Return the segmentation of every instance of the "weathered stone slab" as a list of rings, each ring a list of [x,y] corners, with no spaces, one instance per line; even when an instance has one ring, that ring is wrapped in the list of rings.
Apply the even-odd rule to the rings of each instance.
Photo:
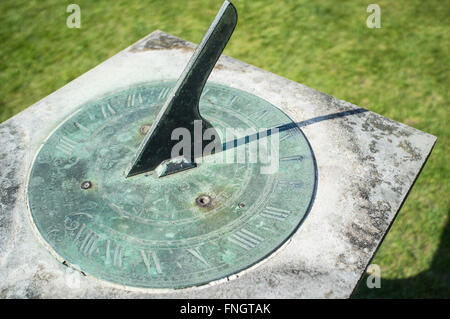
[[[73,279],[77,276],[53,256],[33,228],[25,198],[27,176],[33,157],[45,139],[61,121],[90,99],[136,83],[177,79],[194,51],[195,45],[160,31],[156,31],[0,125],[0,298],[6,298],[210,298],[342,298],[349,297],[384,237],[429,155],[436,140],[433,136],[255,67],[225,56],[221,57],[210,78],[211,81],[246,91],[263,98],[280,108],[298,123],[311,144],[316,157],[318,169],[318,185],[314,205],[304,223],[289,241],[271,257],[253,267],[213,285],[177,290],[156,291],[124,288],[81,274],[78,287]]]

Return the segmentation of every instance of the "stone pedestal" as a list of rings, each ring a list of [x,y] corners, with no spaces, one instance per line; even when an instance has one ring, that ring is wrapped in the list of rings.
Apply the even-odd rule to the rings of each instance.
[[[286,244],[265,261],[217,284],[172,291],[125,289],[80,273],[65,266],[49,252],[39,234],[35,233],[25,199],[27,176],[34,156],[46,138],[60,122],[75,111],[83,103],[97,96],[141,82],[175,80],[179,77],[195,48],[193,44],[160,31],[156,31],[0,125],[0,298],[197,298],[342,298],[349,297],[378,248],[430,153],[435,142],[435,137],[328,95],[226,56],[220,58],[209,80],[243,90],[263,98],[281,109],[297,123],[310,142],[316,157],[318,170],[318,185],[314,205],[304,223]]]

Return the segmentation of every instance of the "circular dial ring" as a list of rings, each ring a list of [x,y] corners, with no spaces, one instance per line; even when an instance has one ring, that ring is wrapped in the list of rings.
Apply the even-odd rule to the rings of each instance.
[[[33,222],[41,236],[59,258],[93,276],[119,285],[146,288],[182,288],[201,285],[231,276],[261,261],[282,245],[297,229],[308,213],[314,199],[317,177],[315,160],[311,147],[300,129],[280,110],[261,98],[240,90],[208,82],[200,103],[200,112],[216,129],[225,145],[224,151],[207,158],[196,168],[160,178],[153,174],[142,174],[126,179],[124,175],[129,161],[175,83],[171,82],[139,84],[104,96],[87,103],[55,129],[43,144],[34,160],[28,183],[28,205]]]

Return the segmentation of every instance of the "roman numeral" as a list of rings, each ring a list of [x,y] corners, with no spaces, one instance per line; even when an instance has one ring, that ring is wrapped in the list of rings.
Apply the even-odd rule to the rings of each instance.
[[[99,236],[94,232],[88,229],[86,234],[81,242],[81,244],[79,248],[79,250],[83,255],[87,256],[91,256],[96,246],[98,239],[99,241]],[[82,224],[78,232],[77,233],[73,242],[75,243],[80,239],[84,229],[87,229],[85,224]]]
[[[273,207],[271,207],[267,206],[263,211],[261,214],[261,216],[268,218],[275,219],[281,221],[285,219],[290,213],[290,211],[285,210]]]
[[[229,240],[235,244],[245,249],[246,250],[248,250],[255,247],[265,239],[261,237],[257,235],[256,235],[245,229],[242,229],[231,235],[228,239]]]
[[[147,269],[148,274],[152,274],[151,268],[152,266],[152,261],[154,265],[157,273],[160,274],[162,273],[160,262],[155,252],[151,251],[148,252],[148,253],[143,250],[140,250],[140,253],[142,257],[144,263]]]
[[[209,266],[208,262],[205,260],[199,251],[199,250],[198,246],[197,248],[189,249],[186,250],[200,261],[207,266]]]
[[[127,105],[129,107],[133,107],[135,104],[135,94],[130,94],[129,96],[128,94]]]
[[[83,131],[87,133],[90,133],[90,130],[88,128],[77,122],[74,122],[74,126],[78,128],[78,129]]]
[[[77,145],[77,142],[74,141],[66,137],[61,137],[59,141],[61,143],[57,145],[56,148],[57,149],[66,154],[69,155],[71,154]]]
[[[116,114],[116,112],[112,107],[110,103],[101,106],[101,110],[104,117],[106,119]]]
[[[160,93],[158,97],[158,100],[166,99],[171,90],[171,88],[163,88]]]
[[[111,265],[114,267],[122,268],[123,254],[123,247],[119,245],[115,244],[114,243],[114,247],[112,250],[112,245],[110,240],[106,240],[106,252],[105,265]]]
[[[139,210],[135,207],[133,207],[133,211],[135,212],[136,216],[141,217],[142,213],[143,215],[144,209],[145,208],[141,207],[139,209]]]
[[[142,96],[140,92],[139,94],[134,93],[129,95],[127,101],[127,107],[134,107],[136,104],[137,101],[140,104],[144,103],[143,102]]]

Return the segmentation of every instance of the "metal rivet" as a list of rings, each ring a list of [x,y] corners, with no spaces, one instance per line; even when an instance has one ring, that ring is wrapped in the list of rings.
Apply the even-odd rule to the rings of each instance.
[[[201,195],[196,198],[196,204],[201,207],[206,207],[210,206],[212,200],[210,196],[208,195]]]
[[[84,181],[83,183],[82,181],[81,188],[84,189],[88,189],[92,187],[92,183],[89,181]]]
[[[151,127],[151,124],[146,124],[142,125],[139,129],[139,133],[144,136],[147,134]]]
[[[245,207],[245,204],[241,202],[242,203],[239,203],[238,207],[241,208]]]

